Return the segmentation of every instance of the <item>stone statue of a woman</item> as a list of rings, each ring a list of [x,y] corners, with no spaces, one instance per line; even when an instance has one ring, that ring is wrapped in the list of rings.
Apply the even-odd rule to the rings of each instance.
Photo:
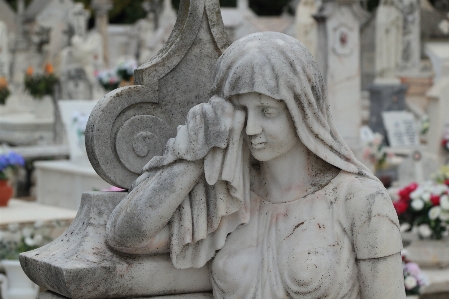
[[[151,254],[170,252],[173,265],[178,268],[202,267],[209,261],[214,298],[377,298],[405,298],[400,253],[402,247],[397,217],[388,194],[379,181],[355,157],[336,131],[331,119],[324,81],[312,56],[299,41],[280,33],[259,33],[242,38],[231,45],[218,60],[211,101],[192,108],[188,115],[186,125],[178,127],[177,137],[169,140],[163,157],[155,157],[147,165],[128,196],[116,207],[107,224],[107,243],[116,251],[131,254]]]

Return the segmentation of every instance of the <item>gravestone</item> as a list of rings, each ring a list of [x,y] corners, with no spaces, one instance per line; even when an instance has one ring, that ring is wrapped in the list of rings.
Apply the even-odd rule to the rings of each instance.
[[[213,76],[212,72],[217,59],[229,44],[220,15],[218,0],[201,0],[191,1],[183,0],[180,4],[179,17],[172,33],[164,48],[149,62],[139,67],[135,72],[135,85],[120,88],[110,93],[96,105],[89,119],[86,135],[88,155],[93,167],[104,180],[113,185],[127,189],[138,176],[143,166],[155,155],[160,155],[167,140],[175,135],[177,126],[184,123],[187,112],[192,106],[208,100]],[[38,284],[54,292],[42,294],[40,298],[102,298],[145,297],[182,294],[175,298],[208,298],[207,294],[191,295],[197,293],[210,292],[211,288],[207,267],[199,269],[176,270],[168,255],[129,257],[116,255],[105,243],[105,227],[107,219],[114,208],[127,193],[84,192],[78,215],[66,234],[45,247],[21,256],[21,264],[27,275]]]
[[[387,133],[386,135],[388,139],[389,143],[392,148],[410,148],[417,147],[420,145],[418,133],[414,116],[410,113],[405,111],[389,111],[382,113],[383,122],[384,122]]]
[[[303,43],[310,52],[316,57],[316,51],[318,35],[317,30],[317,25],[316,21],[312,16],[317,13],[318,8],[320,7],[321,3],[316,0],[302,0],[297,7],[296,12],[296,19],[295,23],[296,31],[296,38]]]
[[[416,73],[420,71],[421,47],[420,14],[420,0],[402,0],[403,29],[402,52],[401,58],[400,70],[406,77],[411,73],[409,72]]]
[[[6,25],[4,22],[0,21],[0,77],[4,77],[5,78],[9,81],[10,73],[10,58],[9,47],[8,38],[9,38],[8,34],[8,30]]]
[[[85,133],[87,121],[90,114],[97,102],[90,100],[63,100],[58,102],[59,109],[65,129],[66,142],[68,142],[70,153],[70,160],[38,161],[34,163],[36,174],[36,201],[43,204],[48,205],[75,210],[79,209],[81,196],[84,191],[102,190],[110,187],[110,185],[102,180],[95,172],[88,160],[85,145]]]
[[[376,53],[375,59],[376,71],[376,79],[396,79],[396,71],[401,62],[402,51],[403,23],[403,17],[401,11],[400,3],[395,0],[382,0],[379,7],[377,8],[375,25],[376,35],[376,41],[375,45]]]
[[[335,2],[324,2],[321,6],[318,13],[314,16],[318,24],[318,40],[316,58],[327,85],[331,109],[335,124],[340,134],[346,142],[355,153],[360,152],[359,130],[362,124],[361,87],[360,30],[360,25],[367,21],[369,16],[367,12],[363,10],[358,2],[344,1],[337,1]]]
[[[382,113],[389,111],[404,111],[406,108],[405,97],[405,93],[407,89],[406,85],[396,84],[374,84],[368,87],[370,94],[370,110],[369,125],[372,130],[381,134],[386,137],[386,132],[384,124],[382,120]]]

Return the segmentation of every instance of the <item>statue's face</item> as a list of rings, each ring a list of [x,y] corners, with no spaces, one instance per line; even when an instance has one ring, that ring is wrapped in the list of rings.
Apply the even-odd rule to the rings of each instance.
[[[259,93],[247,93],[238,95],[232,97],[232,101],[236,106],[245,110],[247,116],[245,133],[246,131],[248,145],[254,158],[262,162],[274,159],[290,151],[300,141],[289,112],[284,101],[280,101]]]

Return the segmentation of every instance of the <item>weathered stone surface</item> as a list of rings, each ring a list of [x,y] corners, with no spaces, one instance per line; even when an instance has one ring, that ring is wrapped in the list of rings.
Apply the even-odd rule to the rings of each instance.
[[[194,293],[190,294],[178,295],[168,296],[146,297],[142,297],[136,298],[128,297],[125,299],[211,299],[213,298],[212,294],[208,293]],[[37,299],[63,299],[68,298],[55,293],[54,293],[50,291],[46,291],[39,294]]]
[[[86,146],[91,163],[100,176],[110,184],[124,188],[129,188],[140,172],[145,163],[155,155],[161,155],[166,141],[175,135],[177,126],[184,123],[186,115],[190,108],[199,103],[207,101],[212,81],[215,62],[229,43],[221,18],[218,1],[214,0],[201,0],[197,1],[185,1],[181,3],[178,19],[172,34],[163,49],[149,62],[135,70],[135,86],[120,88],[108,94],[94,109],[90,117],[86,134]],[[124,148],[130,149],[124,155]]]
[[[81,299],[92,298],[135,297],[203,292],[211,290],[208,268],[198,269],[175,270],[168,255],[140,256],[133,256],[119,255],[107,247],[105,240],[105,226],[111,212],[127,193],[115,192],[90,192],[84,193],[79,211],[75,220],[64,234],[51,243],[38,249],[24,253],[20,257],[22,267],[27,275],[37,284],[59,294],[70,298]]]

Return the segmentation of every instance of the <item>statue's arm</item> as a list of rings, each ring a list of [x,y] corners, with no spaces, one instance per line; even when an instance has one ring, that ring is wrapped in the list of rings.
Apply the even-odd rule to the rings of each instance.
[[[175,211],[193,188],[203,172],[203,164],[202,160],[193,162],[182,160],[160,170],[153,176],[147,178],[138,184],[120,203],[113,211],[108,221],[106,229],[106,240],[108,245],[113,249],[120,252],[132,254],[152,254],[156,253],[167,252],[169,248],[169,230],[167,225]]]
[[[404,299],[406,298],[404,285],[403,272],[400,253],[392,255],[386,257],[362,260],[357,261],[359,273],[359,280],[363,299],[374,299],[385,298]]]

